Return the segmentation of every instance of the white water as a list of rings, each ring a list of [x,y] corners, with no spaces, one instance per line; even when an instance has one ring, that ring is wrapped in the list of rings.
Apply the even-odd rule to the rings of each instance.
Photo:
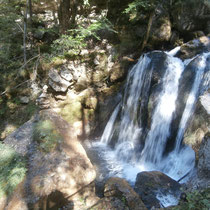
[[[182,117],[179,127],[179,129],[176,140],[176,144],[175,151],[178,152],[179,152],[181,146],[181,142],[185,131],[187,126],[187,122],[194,112],[195,105],[198,97],[199,87],[201,82],[203,78],[204,71],[206,67],[206,61],[207,57],[210,53],[205,53],[201,58],[198,64],[198,68],[196,72],[195,80],[194,81],[193,86],[187,100],[186,104]]]
[[[109,121],[108,122],[106,126],[102,136],[101,138],[101,142],[107,145],[109,142],[113,134],[114,130],[114,123],[118,114],[121,104],[122,103],[119,103],[112,114]]]
[[[170,127],[172,119],[172,115],[175,110],[175,103],[177,98],[178,92],[178,82],[181,75],[184,69],[184,65],[180,59],[172,57],[169,57],[168,62],[168,67],[164,76],[163,83],[163,89],[161,93],[158,101],[159,101],[154,112],[152,119],[152,123],[151,128],[146,139],[145,147],[142,153],[142,159],[145,163],[150,162],[154,164],[159,164],[162,159],[162,157],[165,147],[167,138],[170,134]]]

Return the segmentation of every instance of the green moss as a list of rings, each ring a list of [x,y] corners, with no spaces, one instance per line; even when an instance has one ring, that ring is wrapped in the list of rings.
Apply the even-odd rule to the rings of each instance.
[[[82,113],[81,111],[82,107],[80,102],[78,101],[73,101],[75,102],[71,102],[66,104],[65,105],[62,109],[60,113],[65,120],[71,124],[77,121],[80,121],[82,117]]]
[[[4,196],[8,196],[13,192],[16,187],[23,179],[27,170],[26,169],[26,160],[15,152],[15,150],[4,144],[0,143],[0,197]]]
[[[34,128],[33,134],[33,138],[38,144],[38,146],[39,150],[46,153],[54,151],[62,140],[62,138],[56,129],[53,123],[49,120],[42,120],[38,122],[37,123]]]

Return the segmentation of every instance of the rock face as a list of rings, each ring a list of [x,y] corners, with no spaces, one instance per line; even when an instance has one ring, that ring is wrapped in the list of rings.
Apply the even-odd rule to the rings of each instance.
[[[16,193],[13,194],[9,206],[15,206],[10,209],[16,209],[14,202],[17,199],[22,202],[24,201],[27,205],[34,207],[38,205],[40,207],[42,201],[45,196],[49,196],[52,192],[57,191],[67,197],[69,197],[76,193],[89,184],[95,179],[96,173],[89,159],[88,158],[84,149],[77,139],[73,130],[66,121],[65,121],[58,115],[50,111],[42,111],[38,123],[42,120],[45,122],[41,129],[45,129],[35,138],[44,138],[44,140],[37,140],[30,145],[28,149],[28,157],[29,161],[28,172],[24,182],[21,186],[26,193],[23,193],[17,197]],[[45,123],[50,120],[54,130],[50,131],[49,138],[48,137],[47,132],[43,132],[50,126]],[[57,147],[51,147],[52,143],[51,141],[58,141]],[[42,149],[47,147],[51,152]],[[53,136],[60,137],[53,140]],[[17,202],[17,204],[21,202]]]
[[[161,172],[157,171],[152,171],[150,172],[142,172],[137,175],[134,189],[140,196],[147,208],[151,208],[153,206],[158,208],[160,207],[160,203],[158,199],[157,200],[157,195],[167,195],[169,194],[178,198],[181,192],[180,189],[181,185],[177,182]]]
[[[201,144],[199,151],[198,170],[198,175],[199,177],[210,178],[210,135],[208,135],[210,134],[206,135]]]
[[[184,142],[192,147],[196,154],[196,158],[199,159],[199,149],[201,144],[204,137],[209,131],[210,118],[209,113],[210,110],[209,109],[210,106],[209,101],[209,93],[207,92],[205,92],[199,99],[196,105],[196,108],[194,114],[190,123],[185,133],[184,140],[183,139]]]
[[[174,24],[177,30],[183,33],[199,30],[205,30],[205,31],[208,35],[209,31],[206,31],[209,18],[209,11],[210,9],[207,2],[198,1],[194,1],[189,5],[187,2],[182,5],[182,7],[181,9],[179,4],[177,4],[172,12],[173,20],[174,20]]]

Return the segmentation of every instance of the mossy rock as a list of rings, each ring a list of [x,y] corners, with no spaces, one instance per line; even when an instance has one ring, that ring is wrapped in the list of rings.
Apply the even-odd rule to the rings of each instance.
[[[82,106],[80,101],[75,99],[75,100],[67,102],[69,101],[67,101],[65,102],[60,112],[61,116],[69,123],[72,124],[77,121],[80,121],[82,117]]]
[[[34,128],[33,135],[33,139],[38,145],[38,149],[43,152],[48,153],[54,151],[62,141],[62,138],[60,134],[57,130],[53,122],[48,119],[43,119],[39,121],[38,121],[35,126]]]

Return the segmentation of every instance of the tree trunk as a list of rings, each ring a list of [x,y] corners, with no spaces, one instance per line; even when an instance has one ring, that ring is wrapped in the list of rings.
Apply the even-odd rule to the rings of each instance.
[[[24,57],[24,65],[25,65],[27,60],[26,49],[26,45],[27,31],[27,22],[28,8],[28,0],[27,0],[26,5],[24,17],[24,26],[23,41],[23,49],[24,53],[23,51]]]
[[[33,16],[32,9],[32,0],[29,0],[28,4],[29,3],[28,7],[29,5],[29,9],[30,21],[32,20],[32,14]]]
[[[60,3],[58,14],[60,28],[60,32],[63,33],[64,33],[69,29],[70,25],[70,0],[61,0]]]
[[[142,45],[140,51],[140,52],[144,52],[143,51],[148,41],[151,29],[153,19],[154,15],[154,13],[156,12],[152,11],[149,16],[148,25],[147,26],[147,30],[143,40]]]

